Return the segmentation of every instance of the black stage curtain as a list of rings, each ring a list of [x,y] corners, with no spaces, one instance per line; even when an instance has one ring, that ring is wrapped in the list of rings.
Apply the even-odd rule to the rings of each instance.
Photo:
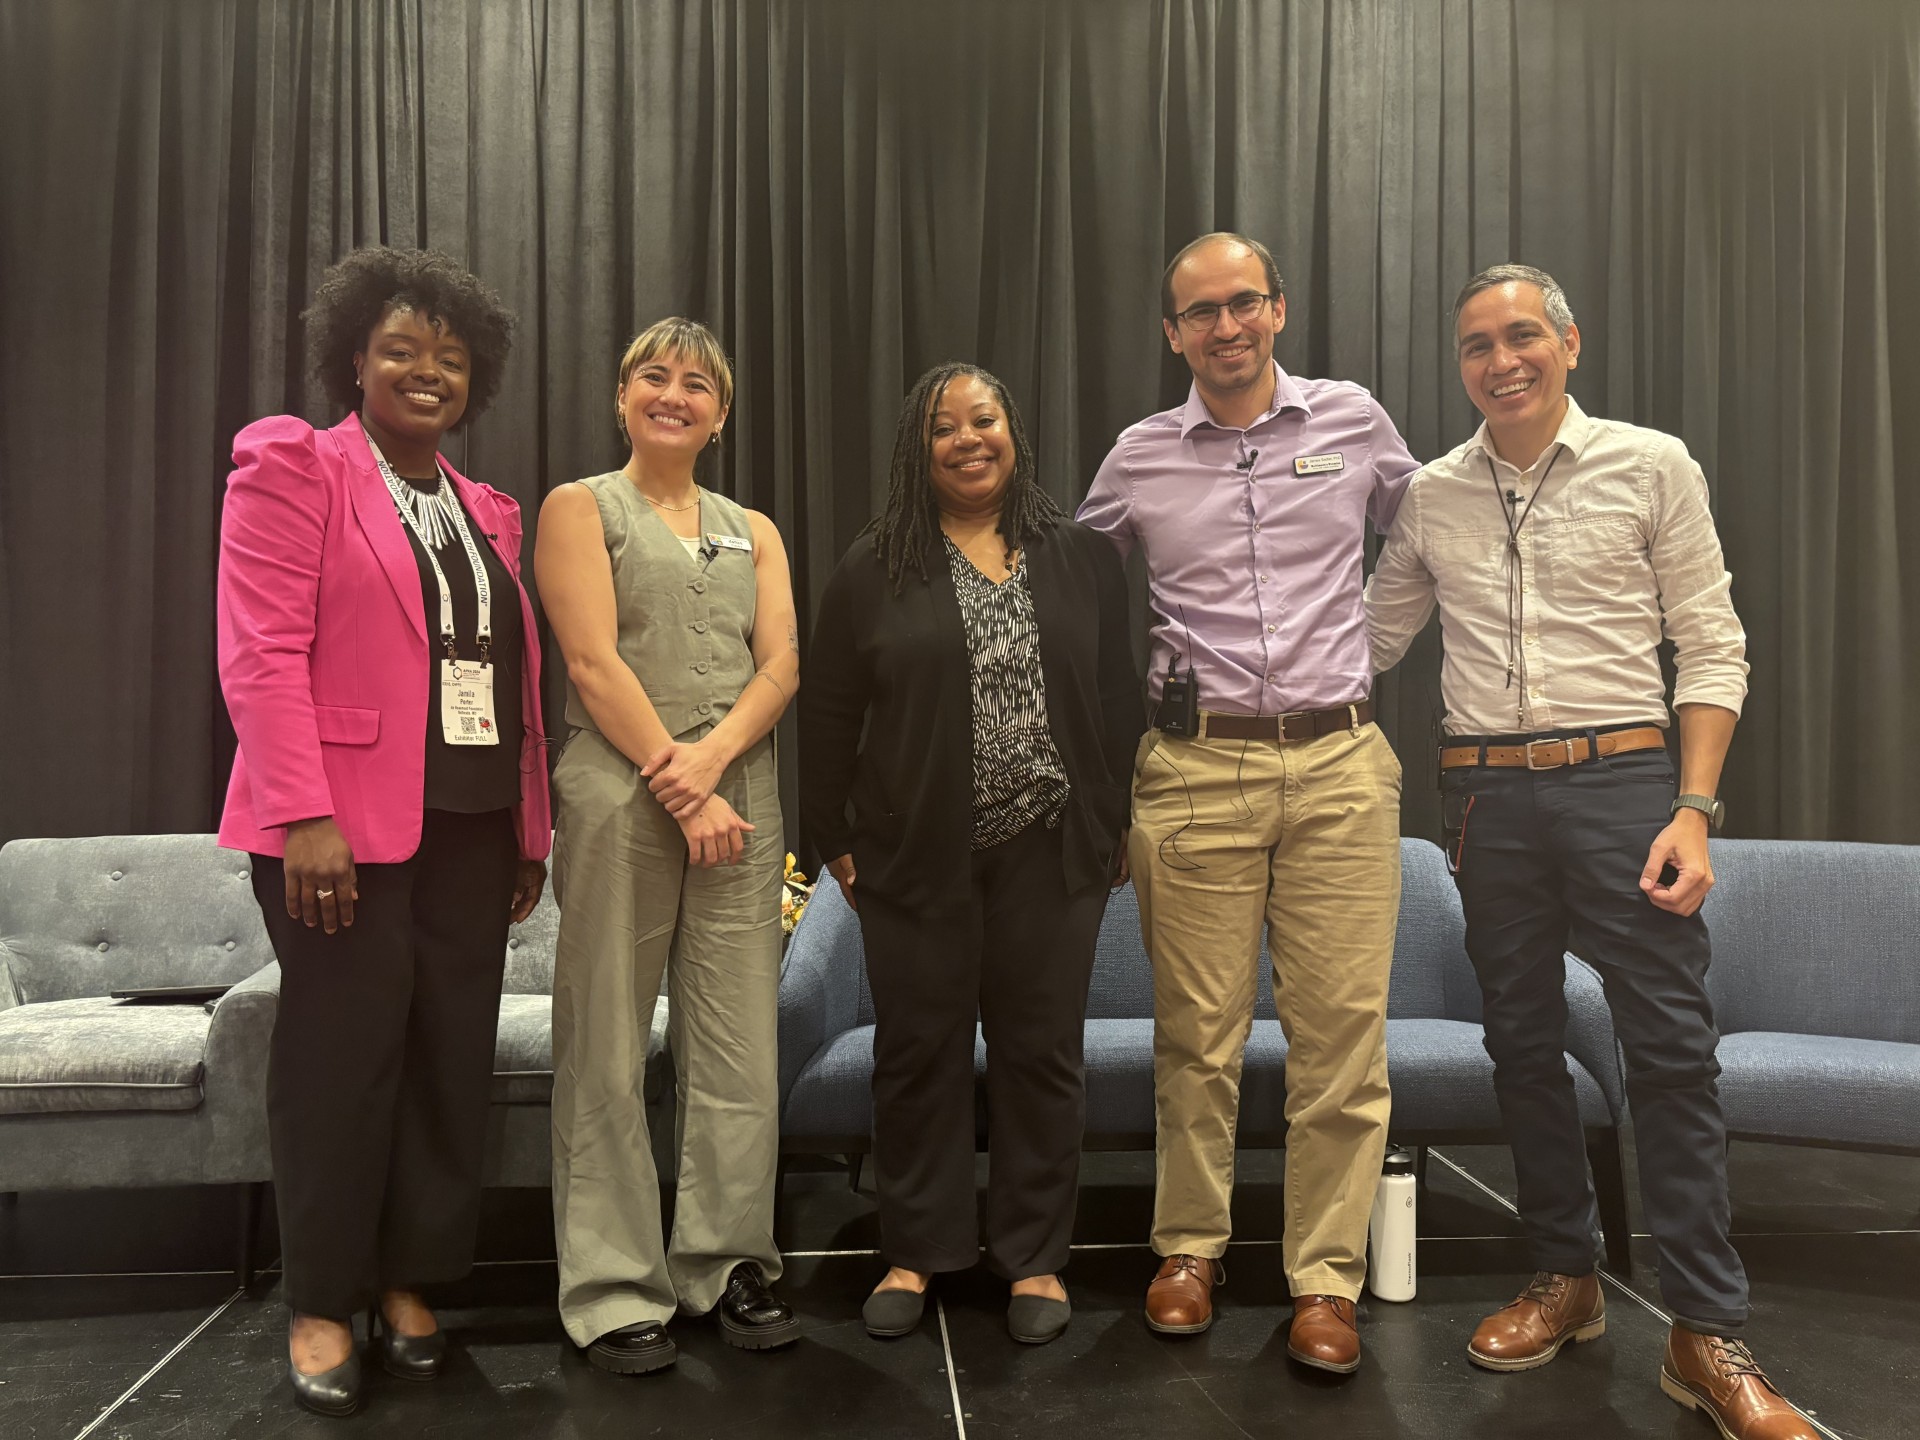
[[[1187,379],[1159,336],[1156,282],[1173,247],[1216,226],[1262,235],[1279,255],[1292,301],[1282,363],[1374,388],[1423,458],[1464,440],[1474,422],[1449,358],[1448,305],[1471,270],[1509,258],[1547,267],[1566,283],[1587,342],[1575,392],[1590,410],[1678,432],[1710,474],[1753,664],[1752,691],[1725,787],[1738,834],[1920,841],[1920,760],[1904,729],[1920,698],[1920,582],[1903,582],[1901,559],[1920,537],[1920,364],[1908,339],[1920,331],[1920,5],[1881,3],[1551,3],[1547,0],[983,0],[957,8],[881,0],[471,0],[0,1],[0,419],[0,836],[207,828],[231,753],[213,670],[212,585],[228,439],[249,417],[289,409],[332,420],[303,371],[299,313],[323,267],[353,245],[378,241],[444,246],[497,286],[524,322],[502,396],[452,458],[533,510],[548,487],[620,462],[612,415],[615,358],[631,332],[668,311],[709,319],[738,358],[739,408],[713,483],[775,517],[794,554],[802,612],[881,495],[899,396],[924,365],[955,355],[990,365],[1013,385],[1055,495],[1076,501],[1119,427],[1182,396]],[[1381,695],[1408,769],[1408,830],[1429,833],[1438,645],[1431,633]]]

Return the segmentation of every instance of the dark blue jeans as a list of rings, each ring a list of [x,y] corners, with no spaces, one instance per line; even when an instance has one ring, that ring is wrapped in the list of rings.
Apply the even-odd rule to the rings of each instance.
[[[1676,782],[1666,751],[1648,749],[1544,771],[1483,767],[1442,771],[1443,808],[1450,826],[1465,820],[1457,847],[1448,835],[1467,926],[1467,947],[1482,988],[1486,1047],[1494,1062],[1496,1092],[1515,1161],[1519,1208],[1537,1269],[1579,1275],[1594,1269],[1595,1212],[1574,1085],[1563,1058],[1566,1017],[1563,952],[1570,949],[1599,971],[1625,1059],[1644,1213],[1659,1254],[1661,1295],[1680,1324],[1708,1334],[1736,1334],[1748,1315],[1748,1289],[1742,1262],[1730,1243],[1725,1124],[1717,1089],[1717,1034],[1705,985],[1711,946],[1702,916],[1681,917],[1655,907],[1637,886],[1650,846],[1667,822]],[[1448,743],[1512,743],[1514,737],[1449,737]]]

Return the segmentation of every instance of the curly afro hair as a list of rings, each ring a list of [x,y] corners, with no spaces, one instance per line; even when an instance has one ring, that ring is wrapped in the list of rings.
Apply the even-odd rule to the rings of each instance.
[[[467,345],[472,361],[468,405],[453,429],[458,430],[483,413],[496,395],[517,319],[496,293],[445,252],[375,246],[352,251],[327,271],[304,314],[311,370],[333,402],[347,412],[359,409],[360,398],[352,356],[365,348],[370,333],[391,307],[404,306],[439,324]]]

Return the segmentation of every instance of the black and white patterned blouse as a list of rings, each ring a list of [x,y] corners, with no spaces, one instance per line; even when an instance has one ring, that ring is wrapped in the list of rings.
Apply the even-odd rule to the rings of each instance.
[[[1007,841],[1038,819],[1051,827],[1057,823],[1069,793],[1069,783],[1049,727],[1035,616],[1023,551],[1006,581],[996,584],[981,573],[950,539],[942,537],[968,641],[972,698],[973,784],[972,848],[977,851]]]

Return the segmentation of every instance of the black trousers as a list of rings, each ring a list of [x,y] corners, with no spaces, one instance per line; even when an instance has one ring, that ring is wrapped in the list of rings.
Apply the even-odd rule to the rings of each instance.
[[[1064,888],[1060,833],[1037,823],[1008,841],[973,855],[966,905],[953,914],[921,915],[856,891],[876,1020],[874,1047],[874,1163],[884,1255],[892,1265],[927,1273],[968,1269],[979,1259],[980,1217],[973,1184],[976,1135],[974,1048],[976,1015],[985,1038],[989,1174],[985,1221],[988,1265],[1009,1281],[1060,1272],[1068,1262],[1085,1117],[1083,1025],[1096,941],[1108,891],[1096,885],[1069,895]]]
[[[471,815],[427,810],[419,850],[404,863],[359,865],[355,922],[331,935],[287,916],[281,859],[254,855],[253,882],[283,975],[269,1062],[267,1108],[288,1301],[296,1312],[348,1320],[384,1289],[408,1289],[461,1278],[472,1266],[507,930],[519,854],[510,810]]]
[[[1676,781],[1665,750],[1627,753],[1545,771],[1488,767],[1442,771],[1443,806],[1466,920],[1468,950],[1482,987],[1487,1049],[1495,1064],[1495,1087],[1517,1170],[1519,1208],[1537,1269],[1579,1275],[1593,1270],[1596,1218],[1573,1082],[1563,1059],[1566,1018],[1563,951],[1571,948],[1599,972],[1625,1059],[1644,1213],[1659,1253],[1661,1296],[1682,1325],[1708,1334],[1735,1334],[1748,1318],[1748,1288],[1742,1262],[1730,1243],[1725,1121],[1717,1092],[1717,1033],[1705,984],[1711,946],[1702,916],[1681,917],[1655,907],[1637,887],[1651,844],[1668,822]],[[1449,746],[1482,738],[1449,738]]]

